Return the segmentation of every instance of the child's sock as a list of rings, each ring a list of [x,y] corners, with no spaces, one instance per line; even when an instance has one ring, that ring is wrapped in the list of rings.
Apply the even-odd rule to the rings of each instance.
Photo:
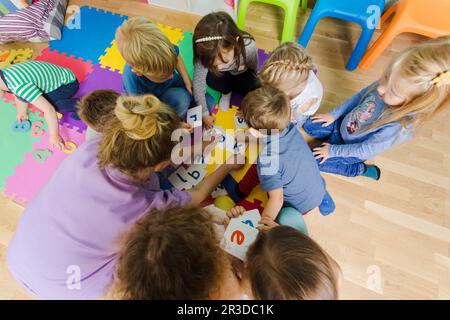
[[[222,95],[219,101],[219,107],[222,111],[226,111],[229,109],[231,101],[231,98],[232,92],[231,92],[227,94],[222,94]]]
[[[379,167],[375,165],[368,165],[364,164],[365,168],[365,169],[362,175],[369,178],[373,179],[377,181],[379,180],[381,175],[381,171]]]
[[[239,189],[239,184],[235,181],[231,175],[227,175],[226,177],[221,183],[227,192],[230,198],[236,203],[238,203],[245,199],[246,197]]]
[[[321,204],[319,206],[319,210],[321,214],[325,216],[330,214],[334,212],[335,210],[335,204],[327,190],[326,193],[323,199]]]

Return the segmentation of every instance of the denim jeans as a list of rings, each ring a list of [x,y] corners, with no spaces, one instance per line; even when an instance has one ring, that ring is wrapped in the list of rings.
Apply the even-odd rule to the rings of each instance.
[[[324,163],[320,164],[321,159],[317,160],[320,171],[350,177],[361,176],[364,172],[365,168],[364,161],[355,157],[332,157],[327,159]],[[344,144],[339,130],[341,125],[342,120],[338,119],[330,125],[322,128],[322,123],[313,123],[310,117],[305,123],[303,127],[306,133],[311,136],[318,139],[324,139],[328,143],[337,145]]]
[[[47,99],[55,108],[59,112],[76,112],[76,107],[77,99],[73,98],[77,92],[79,88],[79,82],[76,80],[70,84],[64,85],[49,93],[43,94],[43,97]]]

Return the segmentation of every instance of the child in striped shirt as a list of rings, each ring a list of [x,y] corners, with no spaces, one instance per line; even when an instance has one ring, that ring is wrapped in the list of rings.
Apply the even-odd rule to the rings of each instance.
[[[29,119],[27,113],[28,102],[34,105],[43,112],[48,125],[51,145],[63,150],[65,146],[64,140],[60,136],[58,128],[58,120],[56,112],[76,112],[76,101],[73,97],[78,90],[79,84],[74,73],[70,70],[47,62],[37,61],[27,61],[3,68],[0,72],[0,98],[2,98],[5,92],[9,92],[15,95],[18,113],[17,118],[19,122]]]

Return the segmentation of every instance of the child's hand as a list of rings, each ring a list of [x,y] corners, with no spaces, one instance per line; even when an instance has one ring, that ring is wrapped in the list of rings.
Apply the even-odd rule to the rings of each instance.
[[[244,207],[240,206],[236,206],[228,211],[226,214],[227,215],[224,220],[223,225],[224,223],[225,228],[227,227],[231,219],[241,216],[246,210]]]
[[[193,86],[191,80],[189,79],[190,80],[186,80],[185,83],[186,88],[191,95],[193,95]]]
[[[266,231],[271,229],[277,226],[279,226],[279,224],[277,223],[269,217],[267,216],[263,216],[260,221],[259,223],[260,225],[256,228],[261,231]]]
[[[29,118],[28,114],[25,112],[27,111],[23,112],[18,111],[17,116],[17,120],[20,124],[23,121],[30,119]]]
[[[61,136],[58,134],[50,136],[49,141],[50,145],[55,147],[61,151],[63,151],[65,148],[65,143]]]
[[[323,143],[322,146],[314,148],[313,151],[313,155],[314,155],[316,159],[322,159],[320,162],[320,164],[324,163],[329,157],[329,152],[330,144],[328,143]]]
[[[335,120],[332,114],[330,113],[326,113],[328,114],[318,114],[311,117],[313,123],[318,123],[323,122],[322,127],[325,127],[331,125]]]
[[[203,125],[204,123],[205,128],[209,129],[213,128],[215,120],[212,116],[208,115],[202,117]]]

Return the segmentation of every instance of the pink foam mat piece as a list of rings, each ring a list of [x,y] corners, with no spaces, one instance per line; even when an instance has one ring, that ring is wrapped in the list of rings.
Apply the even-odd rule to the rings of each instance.
[[[49,137],[47,132],[45,132],[41,139],[33,144],[33,150],[44,150],[49,149],[54,153],[43,163],[38,162],[34,157],[32,152],[26,154],[24,162],[16,167],[16,173],[6,179],[5,195],[14,197],[18,201],[24,203],[28,202],[38,193],[51,177],[68,154],[55,148],[49,148],[48,141]],[[69,128],[65,124],[60,126],[61,135],[67,143],[69,141],[74,143],[79,147],[85,140],[84,134],[79,133],[76,129]]]
[[[80,58],[76,59],[72,56],[68,56],[64,53],[58,53],[60,52],[50,50],[50,48],[45,48],[42,52],[35,60],[47,62],[66,68],[72,70],[80,83],[86,80],[87,76],[91,73],[93,69],[93,64],[89,61],[84,61]]]

